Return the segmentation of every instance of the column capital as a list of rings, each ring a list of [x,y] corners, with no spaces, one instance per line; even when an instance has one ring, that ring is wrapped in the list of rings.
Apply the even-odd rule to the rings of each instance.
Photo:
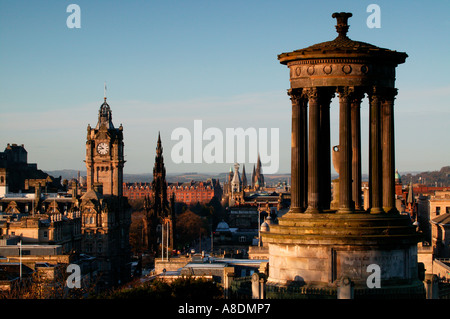
[[[304,93],[305,93],[309,100],[317,100],[319,97],[319,91],[317,87],[309,87],[311,88],[306,88],[304,89]]]
[[[368,95],[371,96],[376,96],[380,98],[393,100],[397,94],[398,93],[398,89],[397,88],[385,87],[371,86],[367,91]]]
[[[307,99],[307,97],[303,89],[288,89],[287,92],[287,94],[290,98],[293,104],[300,104],[301,101]]]
[[[320,88],[319,92],[320,94],[319,99],[320,97],[321,103],[330,105],[332,100],[335,97],[336,93],[334,88],[330,87],[323,87],[325,88]]]
[[[340,87],[336,87],[336,91],[339,95],[339,98],[345,99],[349,99],[351,102],[361,100],[364,96],[365,92],[364,92],[363,88],[359,87],[349,86],[344,86]]]
[[[392,102],[394,101],[396,96],[398,93],[398,89],[394,88],[385,88],[382,93],[382,101],[385,102]]]

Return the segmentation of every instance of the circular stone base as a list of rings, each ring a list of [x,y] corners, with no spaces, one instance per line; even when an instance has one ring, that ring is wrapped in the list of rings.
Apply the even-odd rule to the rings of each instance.
[[[417,243],[420,237],[408,216],[397,214],[375,214],[364,213],[338,214],[333,211],[319,214],[288,213],[279,219],[279,223],[271,226],[269,231],[262,233],[263,241],[269,248],[269,275],[267,285],[267,294],[278,295],[317,295],[333,298],[337,293],[340,281],[347,277],[351,282],[355,296],[387,295],[394,293],[419,295],[423,294],[423,285],[419,278],[417,259]]]

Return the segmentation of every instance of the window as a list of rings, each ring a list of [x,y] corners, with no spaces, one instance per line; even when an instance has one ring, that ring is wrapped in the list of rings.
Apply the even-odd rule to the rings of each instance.
[[[446,207],[446,212],[447,214],[450,213],[450,207]]]
[[[48,238],[48,231],[44,231],[43,233],[43,237],[46,238]]]
[[[436,215],[440,215],[440,208],[438,205],[436,208]]]

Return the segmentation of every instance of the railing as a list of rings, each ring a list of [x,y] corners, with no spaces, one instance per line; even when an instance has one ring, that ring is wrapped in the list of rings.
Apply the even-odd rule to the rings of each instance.
[[[237,277],[232,280],[230,287],[230,297],[232,298],[247,299],[251,299],[252,297],[252,281],[251,283],[252,278],[251,276],[247,276],[245,277]]]

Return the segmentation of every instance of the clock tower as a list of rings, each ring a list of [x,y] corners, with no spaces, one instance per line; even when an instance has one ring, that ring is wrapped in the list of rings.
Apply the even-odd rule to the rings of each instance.
[[[110,195],[122,197],[123,191],[123,169],[125,161],[124,158],[123,127],[115,128],[112,121],[112,113],[110,107],[107,103],[105,96],[104,102],[100,107],[97,124],[95,128],[87,127],[86,155],[87,183],[88,190],[94,189],[94,185],[102,184],[102,191],[103,195]]]
[[[96,257],[98,267],[98,271],[103,274],[96,285],[100,289],[109,288],[128,281],[131,273],[130,264],[129,228],[131,223],[131,211],[127,198],[123,196],[123,180],[124,154],[123,131],[122,125],[118,128],[114,127],[112,120],[112,112],[105,98],[99,110],[97,124],[94,129],[88,124],[87,131],[86,150],[87,190],[80,199],[79,207],[82,214],[82,232],[83,236],[81,252]]]

